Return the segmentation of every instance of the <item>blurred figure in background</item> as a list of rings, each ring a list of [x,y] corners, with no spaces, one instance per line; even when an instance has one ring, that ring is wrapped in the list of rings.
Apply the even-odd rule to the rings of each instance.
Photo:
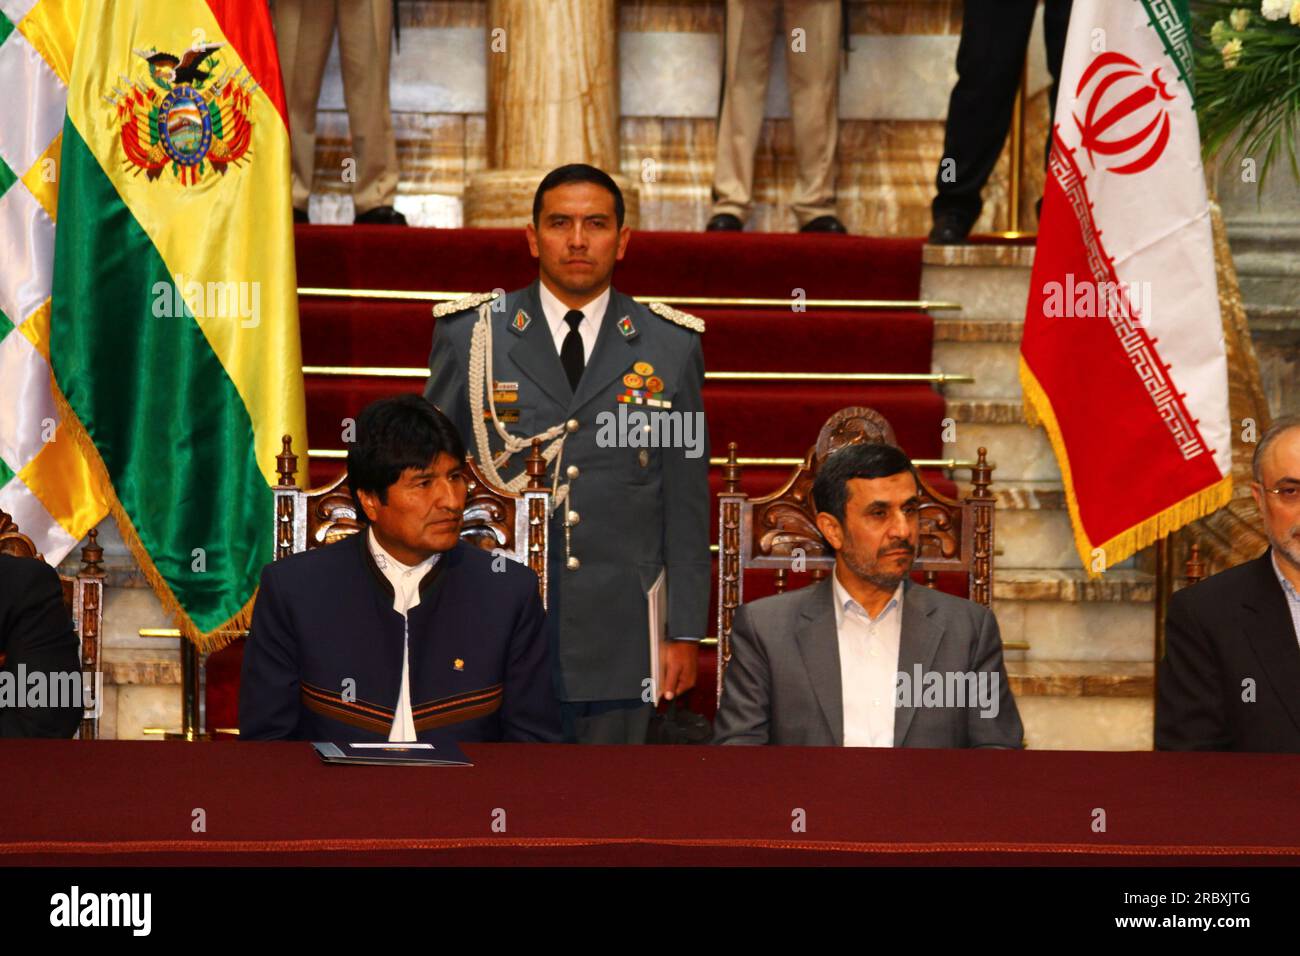
[[[981,193],[994,168],[1008,134],[1038,0],[965,0],[960,44],[957,55],[958,80],[952,92],[946,122],[944,151],[936,179],[937,194],[932,204],[933,227],[928,239],[935,244],[954,244],[964,242],[982,211]],[[1071,0],[1044,0],[1044,36],[1051,79],[1049,116],[1054,116],[1060,70],[1071,9]]]
[[[313,179],[317,105],[325,66],[337,23],[342,78],[355,166],[352,190],[357,224],[406,225],[405,217],[394,209],[398,178],[398,166],[389,97],[390,38],[396,18],[393,0],[273,0],[272,9],[290,122],[292,157],[292,189],[295,222],[308,222],[307,208]]]
[[[717,136],[717,158],[713,188],[714,203],[706,231],[741,231],[752,206],[755,151],[762,125],[774,34],[779,22],[787,39],[786,63],[798,174],[790,204],[802,232],[847,232],[836,216],[835,167],[838,126],[838,70],[846,7],[838,0],[726,0],[725,88]]]

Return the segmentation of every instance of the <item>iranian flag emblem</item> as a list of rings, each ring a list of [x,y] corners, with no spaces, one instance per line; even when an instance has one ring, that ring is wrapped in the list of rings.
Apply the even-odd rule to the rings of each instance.
[[[1039,233],[1022,342],[1020,371],[1028,417],[1046,427],[1062,473],[1078,549],[1085,568],[1097,573],[1193,520],[1226,504],[1231,495],[1227,362],[1219,309],[1209,207],[1193,103],[1189,17],[1185,0],[1075,0],[1064,57]]]

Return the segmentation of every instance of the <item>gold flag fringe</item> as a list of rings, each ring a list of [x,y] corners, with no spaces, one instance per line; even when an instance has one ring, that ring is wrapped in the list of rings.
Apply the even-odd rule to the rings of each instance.
[[[51,389],[62,423],[84,457],[107,502],[127,546],[166,612],[172,619],[184,638],[192,642],[200,653],[211,653],[225,647],[249,628],[257,592],[229,619],[212,631],[204,632],[198,628],[178,600],[141,541],[139,534],[119,499],[97,448],[63,394],[61,388],[52,378]]]
[[[1019,360],[1019,375],[1023,390],[1026,421],[1032,425],[1041,424],[1047,433],[1061,472],[1076,546],[1084,569],[1092,579],[1099,577],[1105,572],[1093,570],[1093,552],[1101,549],[1105,568],[1110,567],[1190,523],[1227,505],[1232,497],[1233,482],[1231,472],[1218,481],[1138,523],[1099,545],[1090,541],[1080,520],[1070,464],[1059,426],[1049,399],[1022,355]]]

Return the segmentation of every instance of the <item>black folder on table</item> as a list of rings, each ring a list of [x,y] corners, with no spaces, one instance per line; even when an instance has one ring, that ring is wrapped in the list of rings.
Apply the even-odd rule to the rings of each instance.
[[[313,747],[324,762],[334,764],[410,766],[472,766],[458,746],[451,739],[435,743],[417,742],[393,743],[346,743],[314,742]]]

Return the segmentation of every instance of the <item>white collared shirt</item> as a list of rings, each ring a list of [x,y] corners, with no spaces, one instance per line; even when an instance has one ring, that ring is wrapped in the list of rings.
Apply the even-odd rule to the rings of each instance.
[[[585,304],[579,309],[583,314],[583,319],[579,324],[578,330],[584,344],[584,363],[590,362],[601,324],[610,299],[611,287],[607,287],[601,294]],[[545,317],[553,336],[557,354],[561,352],[563,342],[570,329],[564,318],[571,309],[560,301],[543,283],[539,281],[540,296]]]
[[[833,573],[833,590],[841,672],[844,746],[892,747],[894,743],[895,702],[901,633],[903,589],[902,581],[886,607],[874,618],[852,597]]]
[[[437,561],[440,556],[437,552],[415,566],[405,565],[390,555],[378,542],[372,527],[366,532],[371,554],[376,564],[394,589],[394,609],[403,616],[404,626],[409,611],[420,604],[419,585],[422,579]],[[410,698],[409,675],[409,633],[404,633],[403,662],[399,695],[395,710],[395,716],[389,735],[389,742],[409,742],[417,740]]]
[[[1273,568],[1287,601],[1289,611],[1297,641],[1300,641],[1300,594],[1282,572],[1277,557],[1275,548],[1271,554]]]

